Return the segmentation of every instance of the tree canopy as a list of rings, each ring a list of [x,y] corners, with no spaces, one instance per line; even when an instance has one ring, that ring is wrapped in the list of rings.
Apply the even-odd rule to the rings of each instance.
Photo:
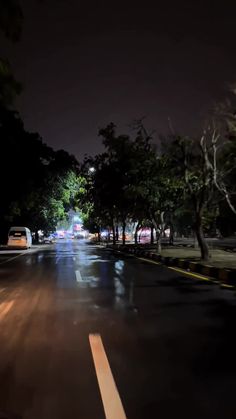
[[[17,112],[0,107],[1,164],[0,168],[1,190],[2,199],[0,209],[0,223],[1,231],[6,233],[10,225],[14,224],[21,225],[26,225],[34,231],[41,229],[46,232],[55,230],[57,222],[65,217],[67,212],[71,206],[73,206],[78,187],[78,164],[75,158],[63,150],[55,151],[43,142],[39,134],[27,132],[21,119]]]
[[[175,134],[162,139],[162,145],[158,149],[152,141],[152,136],[147,132],[141,120],[135,124],[134,136],[117,134],[116,126],[112,123],[99,131],[105,150],[105,152],[94,157],[86,157],[82,166],[84,185],[79,194],[79,203],[85,214],[85,222],[99,233],[102,228],[106,228],[113,233],[113,242],[117,239],[116,230],[118,226],[122,227],[124,244],[127,224],[135,226],[136,233],[141,224],[155,228],[158,246],[160,250],[160,242],[166,228],[169,227],[172,240],[174,231],[177,227],[183,231],[191,230],[195,232],[201,251],[202,259],[208,259],[209,255],[208,248],[204,236],[204,232],[216,228],[222,202],[226,203],[232,212],[234,197],[232,187],[232,179],[235,174],[235,144],[212,125],[205,130],[199,138],[190,138]]]

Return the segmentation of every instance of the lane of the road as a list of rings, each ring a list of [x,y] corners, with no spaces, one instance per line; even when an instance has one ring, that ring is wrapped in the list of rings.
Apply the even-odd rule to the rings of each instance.
[[[77,241],[62,241],[56,244],[10,260],[10,256],[0,255],[0,411],[13,412],[23,419],[122,419],[171,419],[178,417],[192,419],[230,419],[236,417],[236,366],[235,361],[236,345],[235,340],[236,300],[234,291],[220,288],[216,285],[200,281],[196,278],[135,258],[112,253],[107,249]]]

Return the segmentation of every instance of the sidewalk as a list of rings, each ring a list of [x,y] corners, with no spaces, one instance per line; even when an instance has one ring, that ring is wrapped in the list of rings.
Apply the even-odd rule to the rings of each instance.
[[[161,252],[161,256],[168,257],[178,258],[183,259],[188,259],[188,260],[201,262],[201,264],[215,267],[220,268],[232,269],[236,269],[236,253],[225,251],[218,249],[210,249],[210,258],[208,262],[202,261],[200,257],[200,253],[199,249],[187,248],[164,248]]]

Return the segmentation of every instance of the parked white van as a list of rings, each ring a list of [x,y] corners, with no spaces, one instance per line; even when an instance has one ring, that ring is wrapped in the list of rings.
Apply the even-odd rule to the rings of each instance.
[[[32,244],[32,238],[30,230],[26,227],[11,227],[9,231],[8,237],[8,241],[7,246],[10,247],[15,247],[30,248]]]

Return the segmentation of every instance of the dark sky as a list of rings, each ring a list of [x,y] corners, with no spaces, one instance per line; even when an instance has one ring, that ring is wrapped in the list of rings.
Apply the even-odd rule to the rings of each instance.
[[[173,126],[185,134],[197,133],[213,103],[226,96],[228,83],[236,80],[236,1],[229,2],[197,1],[155,2],[143,1],[129,2],[62,0],[45,0],[41,2],[34,0],[21,0],[25,17],[22,39],[18,44],[14,45],[7,41],[3,46],[3,52],[10,59],[16,76],[24,85],[24,91],[16,104],[25,121],[26,128],[40,133],[47,143],[56,148],[64,148],[81,159],[85,153],[93,154],[101,150],[101,140],[97,138],[98,128],[112,121],[124,131],[128,131],[128,126],[134,119],[147,115],[147,127],[154,128],[158,134],[168,132],[168,117],[171,118]]]

